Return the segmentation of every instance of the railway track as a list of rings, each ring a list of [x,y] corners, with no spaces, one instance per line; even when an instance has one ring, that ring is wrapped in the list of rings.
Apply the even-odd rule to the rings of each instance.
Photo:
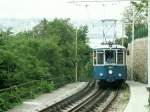
[[[83,89],[75,94],[74,94],[67,98],[62,100],[61,101],[54,104],[38,112],[60,112],[70,105],[78,101],[84,97],[85,97],[86,94],[90,94],[95,87],[94,88],[95,83],[93,82],[89,82],[87,86]]]
[[[118,94],[118,92],[120,88],[115,89],[110,87],[106,88],[107,89],[101,88],[96,88],[92,85],[94,84],[88,84],[88,86],[86,88],[72,96],[57,103],[39,112],[92,112],[90,111],[99,112],[107,112],[107,111],[110,107],[110,106],[116,98]]]

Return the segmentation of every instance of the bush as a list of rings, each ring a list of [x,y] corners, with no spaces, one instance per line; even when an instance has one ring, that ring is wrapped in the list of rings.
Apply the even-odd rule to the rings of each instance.
[[[42,92],[45,93],[47,93],[53,90],[54,88],[54,87],[53,83],[49,83],[46,81],[41,81],[40,85],[38,86],[42,88]]]
[[[24,100],[28,99],[32,99],[36,97],[34,96],[37,95],[44,93],[47,93],[53,90],[54,88],[54,87],[53,83],[43,80],[39,81],[38,81],[35,83],[30,84],[30,86],[28,87],[19,87],[2,93],[0,93],[0,112],[3,111],[7,110],[7,109],[11,108],[16,105],[20,103]]]
[[[45,19],[42,21],[30,31],[21,32],[15,35],[7,35],[0,37],[0,89],[6,88],[10,87],[14,85],[20,85],[20,84],[36,80],[42,80],[41,82],[33,83],[31,86],[30,84],[16,88],[11,91],[7,91],[3,93],[0,93],[0,109],[5,110],[21,102],[25,99],[30,98],[34,98],[36,94],[46,93],[51,91],[66,84],[75,80],[75,63],[78,62],[78,69],[79,79],[82,80],[91,76],[91,65],[90,54],[91,50],[85,43],[86,36],[88,30],[86,26],[83,26],[78,29],[78,55],[79,56],[75,57],[75,40],[76,30],[73,25],[69,21],[69,19],[64,20],[62,19],[55,19],[52,21],[48,21]],[[45,81],[48,79],[54,79],[51,81]]]
[[[0,97],[0,112],[1,112],[5,111],[8,107],[7,104],[4,99]]]

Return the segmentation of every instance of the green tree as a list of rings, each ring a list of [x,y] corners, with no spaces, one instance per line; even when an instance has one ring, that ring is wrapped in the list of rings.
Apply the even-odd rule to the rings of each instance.
[[[128,39],[126,38],[119,38],[115,40],[116,44],[122,45],[122,41],[123,42],[123,46],[127,48],[128,46]]]
[[[133,7],[134,6],[135,20],[135,29],[134,36],[135,34],[135,39],[138,38],[142,38],[147,36],[148,34],[148,25],[147,21],[148,9],[148,0],[143,0],[140,2],[132,2]],[[131,40],[132,36],[132,24],[133,18],[133,14],[132,9],[134,8],[130,6],[129,7],[128,6],[124,12],[123,22],[125,25],[125,30],[127,37],[128,35],[129,43],[132,39]]]
[[[80,80],[86,79],[90,78],[91,74],[91,69],[92,67],[90,54],[91,50],[86,44],[86,39],[88,30],[87,26],[83,26],[79,27],[78,32],[78,55],[76,60],[75,56],[76,28],[71,24],[69,19],[54,19],[52,22],[45,19],[32,29],[33,30],[21,32],[11,35],[10,30],[3,32],[0,38],[0,89],[6,88],[10,86],[12,91],[7,91],[0,93],[0,111],[5,111],[9,108],[19,103],[25,98],[34,98],[35,94],[39,94],[45,92],[49,92],[54,89],[60,87],[65,84],[70,82],[75,81],[75,62],[78,62],[78,74]],[[14,85],[19,85],[18,87],[12,87]],[[22,84],[23,82],[23,86],[19,86]],[[51,81],[49,80],[46,79],[51,79]]]
[[[79,59],[75,60],[75,40],[76,30],[72,24],[71,24],[69,19],[55,19],[52,21],[48,21],[44,19],[36,26],[30,31],[19,32],[18,34],[12,36],[15,38],[0,38],[0,51],[1,49],[0,56],[0,81],[2,84],[0,88],[3,88],[8,87],[12,85],[18,84],[32,80],[35,80],[52,78],[68,76],[73,78],[74,80],[75,68],[75,62],[77,61],[79,66],[78,71],[81,76],[88,75],[91,69],[90,60],[90,49],[86,44],[85,42],[88,30],[87,26],[81,26],[78,30],[78,58]]]

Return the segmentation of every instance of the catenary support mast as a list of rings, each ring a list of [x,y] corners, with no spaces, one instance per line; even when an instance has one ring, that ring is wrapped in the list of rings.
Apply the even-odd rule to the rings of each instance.
[[[134,68],[134,30],[135,20],[135,16],[134,7],[131,3],[132,7],[132,45],[131,43],[132,47],[131,52],[132,50],[131,59],[132,62],[131,67],[132,65],[131,74],[131,80],[133,80]],[[132,2],[133,0],[130,1]]]
[[[150,86],[150,0],[148,0],[148,86]]]

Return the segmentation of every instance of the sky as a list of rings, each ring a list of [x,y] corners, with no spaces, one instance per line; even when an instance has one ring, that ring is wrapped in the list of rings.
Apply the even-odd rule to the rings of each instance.
[[[114,17],[119,18],[122,16],[120,15],[123,11],[124,7],[126,7],[128,3],[129,2],[125,2],[109,3],[106,5],[106,3],[92,3],[88,4],[88,7],[85,7],[86,4],[81,3],[75,4],[67,3],[71,0],[0,0],[0,18],[15,18],[19,19],[32,18],[52,18],[59,17],[63,18],[80,19],[91,19],[104,18],[104,15],[106,18],[110,17]]]
[[[71,3],[67,3],[72,0],[0,0],[0,19],[11,18],[21,19],[40,18],[45,18],[52,19],[57,17],[58,18],[69,18],[76,23],[77,26],[81,24],[88,24],[90,30],[88,34],[93,36],[89,36],[91,44],[97,44],[97,42],[101,42],[91,38],[95,35],[99,37],[101,35],[98,33],[92,34],[90,33],[94,31],[96,32],[100,32],[99,29],[97,26],[101,26],[102,25],[99,25],[99,20],[104,19],[114,19],[121,20],[124,9],[129,5],[129,2],[113,2],[107,3],[109,2],[97,3],[79,3],[79,2],[75,4]],[[122,30],[120,25],[118,28],[119,30],[116,32],[121,32]],[[96,25],[98,25],[95,27],[92,27]],[[104,0],[106,1],[108,0]]]

